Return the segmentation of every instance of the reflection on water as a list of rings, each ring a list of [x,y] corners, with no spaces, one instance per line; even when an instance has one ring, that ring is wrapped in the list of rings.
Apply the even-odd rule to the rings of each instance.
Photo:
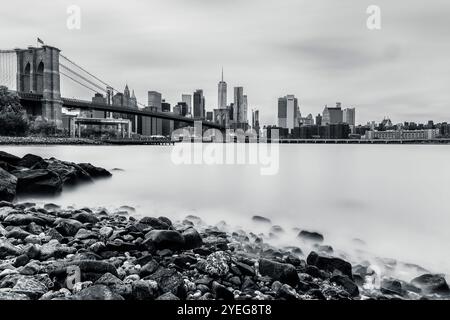
[[[21,156],[30,153],[77,162],[89,162],[108,169],[119,168],[111,179],[103,180],[71,190],[66,190],[60,197],[49,200],[63,205],[115,207],[126,205],[135,206],[138,215],[164,215],[176,219],[191,214],[199,215],[210,224],[224,220],[229,224],[255,230],[250,218],[256,214],[266,216],[286,230],[286,235],[275,241],[281,244],[290,245],[297,244],[293,227],[324,232],[326,243],[365,258],[365,250],[383,257],[390,257],[421,265],[434,271],[450,273],[449,245],[450,241],[449,186],[450,168],[447,164],[450,154],[450,149],[446,146],[334,145],[280,145],[280,166],[278,174],[271,176],[262,176],[258,167],[246,165],[176,165],[171,162],[171,147],[143,146],[112,147],[108,146],[39,146],[3,147],[2,150]],[[362,239],[368,245],[361,247],[355,246],[354,238]],[[261,227],[264,232],[268,232],[269,227]]]

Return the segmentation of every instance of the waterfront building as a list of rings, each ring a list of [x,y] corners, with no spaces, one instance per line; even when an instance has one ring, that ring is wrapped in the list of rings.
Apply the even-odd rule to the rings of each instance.
[[[259,110],[253,110],[252,113],[252,127],[258,134],[260,130],[259,114]]]
[[[206,114],[206,120],[209,121],[213,121],[213,113],[212,111],[208,111]]]
[[[440,134],[439,129],[423,129],[419,130],[387,130],[383,131],[373,130],[367,131],[365,134],[365,139],[374,140],[372,139],[389,140],[429,140],[437,138]]]
[[[322,121],[322,125],[335,124],[337,124],[343,122],[343,113],[341,108],[341,104],[342,103],[338,102],[335,108],[333,108],[326,106],[325,107],[323,111]]]
[[[351,126],[355,126],[355,108],[347,108],[343,110],[343,122],[348,124]]]
[[[278,98],[278,127],[285,128],[289,130],[293,130],[294,128],[299,126],[299,117],[300,113],[298,105],[298,99],[293,95],[286,95],[288,96]]]
[[[319,126],[322,125],[322,117],[319,113],[316,117],[316,122],[315,124]]]

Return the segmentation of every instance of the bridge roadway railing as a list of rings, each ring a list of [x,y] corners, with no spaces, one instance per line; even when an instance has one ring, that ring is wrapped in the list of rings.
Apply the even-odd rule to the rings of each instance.
[[[196,119],[171,114],[164,112],[153,111],[127,107],[123,107],[105,104],[95,103],[88,101],[80,100],[76,99],[62,98],[63,106],[70,108],[88,109],[111,112],[127,114],[144,116],[177,121],[187,123],[194,124],[195,121],[200,121]],[[204,127],[214,128],[219,129],[224,129],[224,127],[218,124],[212,122],[206,121],[201,121]]]

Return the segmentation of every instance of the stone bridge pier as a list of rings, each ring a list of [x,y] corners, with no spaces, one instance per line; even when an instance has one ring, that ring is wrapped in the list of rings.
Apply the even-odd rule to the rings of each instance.
[[[16,49],[17,61],[17,91],[27,93],[42,95],[42,97],[39,110],[33,110],[32,115],[40,115],[44,118],[55,123],[58,128],[62,128],[62,103],[60,90],[59,49],[45,45],[41,47],[30,47],[27,49]]]

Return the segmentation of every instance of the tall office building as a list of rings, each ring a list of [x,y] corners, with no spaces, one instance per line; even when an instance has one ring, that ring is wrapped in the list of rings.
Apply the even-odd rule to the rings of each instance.
[[[343,122],[350,125],[350,126],[354,126],[355,124],[355,108],[347,108],[343,110]]]
[[[243,87],[235,87],[234,90],[234,94],[233,115],[233,122],[238,124],[239,123],[243,123],[244,121],[243,117],[244,113],[244,102]]]
[[[148,94],[148,106],[151,107],[155,108],[159,111],[161,111],[162,100],[162,96],[161,93],[154,91],[149,91]]]
[[[259,132],[260,128],[259,119],[259,110],[253,110],[252,113],[252,128],[257,132]]]
[[[288,95],[278,99],[278,126],[286,129],[293,130],[294,128],[299,126],[299,122],[298,118],[300,113],[299,111],[298,100],[294,95]]]
[[[325,106],[323,113],[322,120],[322,124],[325,125],[335,124],[342,123],[343,121],[343,113],[341,107],[341,103],[337,102],[335,108],[331,108],[327,106]]]
[[[182,94],[182,102],[184,102],[187,106],[187,114],[191,115],[192,113],[192,95],[188,94]]]
[[[248,121],[248,100],[247,95],[244,95],[243,98],[243,110],[242,121],[243,123],[247,123]]]
[[[149,91],[148,94],[148,107],[152,110],[159,112],[163,111],[162,110],[162,97],[161,93],[154,91]],[[162,119],[152,118],[151,117],[151,122],[150,126],[151,130],[151,135],[162,135]]]
[[[319,113],[316,117],[316,124],[317,126],[321,126],[322,124],[322,117]]]
[[[227,106],[227,84],[224,80],[223,75],[223,68],[222,70],[222,76],[221,80],[218,84],[218,108],[221,109],[225,109]]]
[[[205,115],[205,98],[203,95],[203,90],[199,89],[194,92],[193,99],[193,117],[196,118],[200,119],[204,119]]]

